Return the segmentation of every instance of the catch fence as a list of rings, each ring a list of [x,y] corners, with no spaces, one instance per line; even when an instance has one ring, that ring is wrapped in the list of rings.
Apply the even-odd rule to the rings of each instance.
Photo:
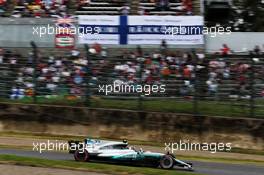
[[[3,54],[3,58],[0,63],[0,95],[1,101],[8,102],[33,103],[39,104],[62,105],[83,106],[97,108],[113,108],[149,111],[186,113],[197,115],[232,116],[239,117],[263,117],[264,113],[264,102],[263,98],[264,94],[264,60],[263,56],[251,54],[245,54],[224,56],[218,55],[207,55],[203,58],[193,51],[182,57],[176,55],[169,57],[164,57],[161,55],[151,55],[151,54],[134,57],[130,55],[110,56],[93,54],[90,47],[86,45],[82,51],[48,51],[38,49],[35,43],[32,42],[32,52],[27,56],[22,56],[15,53],[7,52]]]

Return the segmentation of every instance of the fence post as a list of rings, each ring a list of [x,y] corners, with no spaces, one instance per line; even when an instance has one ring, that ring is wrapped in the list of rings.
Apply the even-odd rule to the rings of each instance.
[[[195,75],[194,82],[194,90],[193,105],[193,115],[198,115],[198,96],[197,98],[198,92],[197,94],[198,88],[198,84],[197,82],[198,78],[197,67],[197,63],[198,59],[197,61],[198,58],[197,58],[195,50],[192,50],[192,55],[194,58],[194,71]]]
[[[30,44],[33,50],[33,69],[34,67],[33,76],[33,92],[34,90],[33,95],[33,103],[37,103],[37,88],[38,90],[37,85],[38,87],[37,80],[37,69],[38,55],[37,46],[34,41],[31,41]]]
[[[250,95],[251,93],[250,98],[250,115],[253,119],[255,116],[255,86],[254,88],[255,82],[255,61],[252,53],[250,53],[251,68],[250,69],[250,91],[251,89]]]
[[[86,53],[87,65],[86,69],[87,69],[86,75],[85,78],[85,82],[86,86],[85,91],[85,105],[89,107],[91,105],[90,96],[91,91],[90,90],[90,86],[89,82],[90,84],[91,68],[91,64],[89,50],[89,46],[86,44],[84,45]]]
[[[143,60],[140,60],[140,64],[139,77],[139,85],[142,86],[143,85],[142,80],[143,82],[142,78],[143,74],[142,76],[143,70]],[[142,95],[143,94],[139,93],[138,102],[138,110],[142,110],[142,102],[143,98],[142,100]]]

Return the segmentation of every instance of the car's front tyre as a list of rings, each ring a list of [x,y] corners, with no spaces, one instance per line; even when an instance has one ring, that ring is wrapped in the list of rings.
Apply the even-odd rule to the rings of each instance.
[[[160,167],[163,169],[172,169],[174,166],[174,158],[170,155],[166,155],[162,157],[160,161]]]
[[[89,161],[89,154],[87,150],[82,151],[84,150],[76,150],[74,154],[74,156],[75,160],[81,162],[85,162]]]

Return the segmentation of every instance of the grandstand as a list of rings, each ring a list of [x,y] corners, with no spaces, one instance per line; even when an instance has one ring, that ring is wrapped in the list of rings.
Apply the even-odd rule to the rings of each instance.
[[[192,0],[162,0],[158,1],[152,0],[138,0],[134,1],[120,0],[82,0],[48,1],[44,1],[39,0],[33,1],[15,1],[9,5],[5,0],[2,0],[0,6],[0,16],[23,17],[50,17],[53,15],[64,15],[69,13],[76,15],[129,15],[127,14],[136,15],[192,15]]]
[[[47,1],[43,0],[29,1],[11,1],[14,3],[9,3],[5,0],[1,0],[0,3],[0,16],[11,17],[51,17],[55,15],[63,16],[67,14],[76,15],[194,15],[205,14],[205,22],[207,26],[217,26],[232,27],[232,31],[263,31],[264,2],[260,0],[254,1],[245,0],[241,1],[237,0],[227,0],[223,1],[205,0],[203,5],[199,0],[137,0],[133,1],[121,0],[65,0]]]
[[[254,0],[256,1],[248,0],[226,0],[220,1],[209,0],[205,1],[205,14],[206,25],[209,26],[213,26],[218,25],[232,27],[232,31],[237,32],[263,31],[263,26],[264,8],[264,2],[261,0]]]

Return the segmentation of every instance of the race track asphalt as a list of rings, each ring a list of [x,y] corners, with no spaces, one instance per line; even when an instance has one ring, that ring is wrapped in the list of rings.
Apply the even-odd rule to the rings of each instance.
[[[263,175],[264,173],[264,167],[262,166],[248,165],[244,164],[240,165],[236,164],[218,163],[205,162],[193,161],[189,161],[193,163],[194,167],[194,175],[196,171],[196,173],[200,173],[210,175]],[[20,150],[6,149],[0,149],[0,154],[7,154],[20,156],[33,157],[46,159],[55,160],[73,160],[73,156],[69,154],[65,153],[53,152],[45,152],[40,154],[39,152],[31,151]]]

